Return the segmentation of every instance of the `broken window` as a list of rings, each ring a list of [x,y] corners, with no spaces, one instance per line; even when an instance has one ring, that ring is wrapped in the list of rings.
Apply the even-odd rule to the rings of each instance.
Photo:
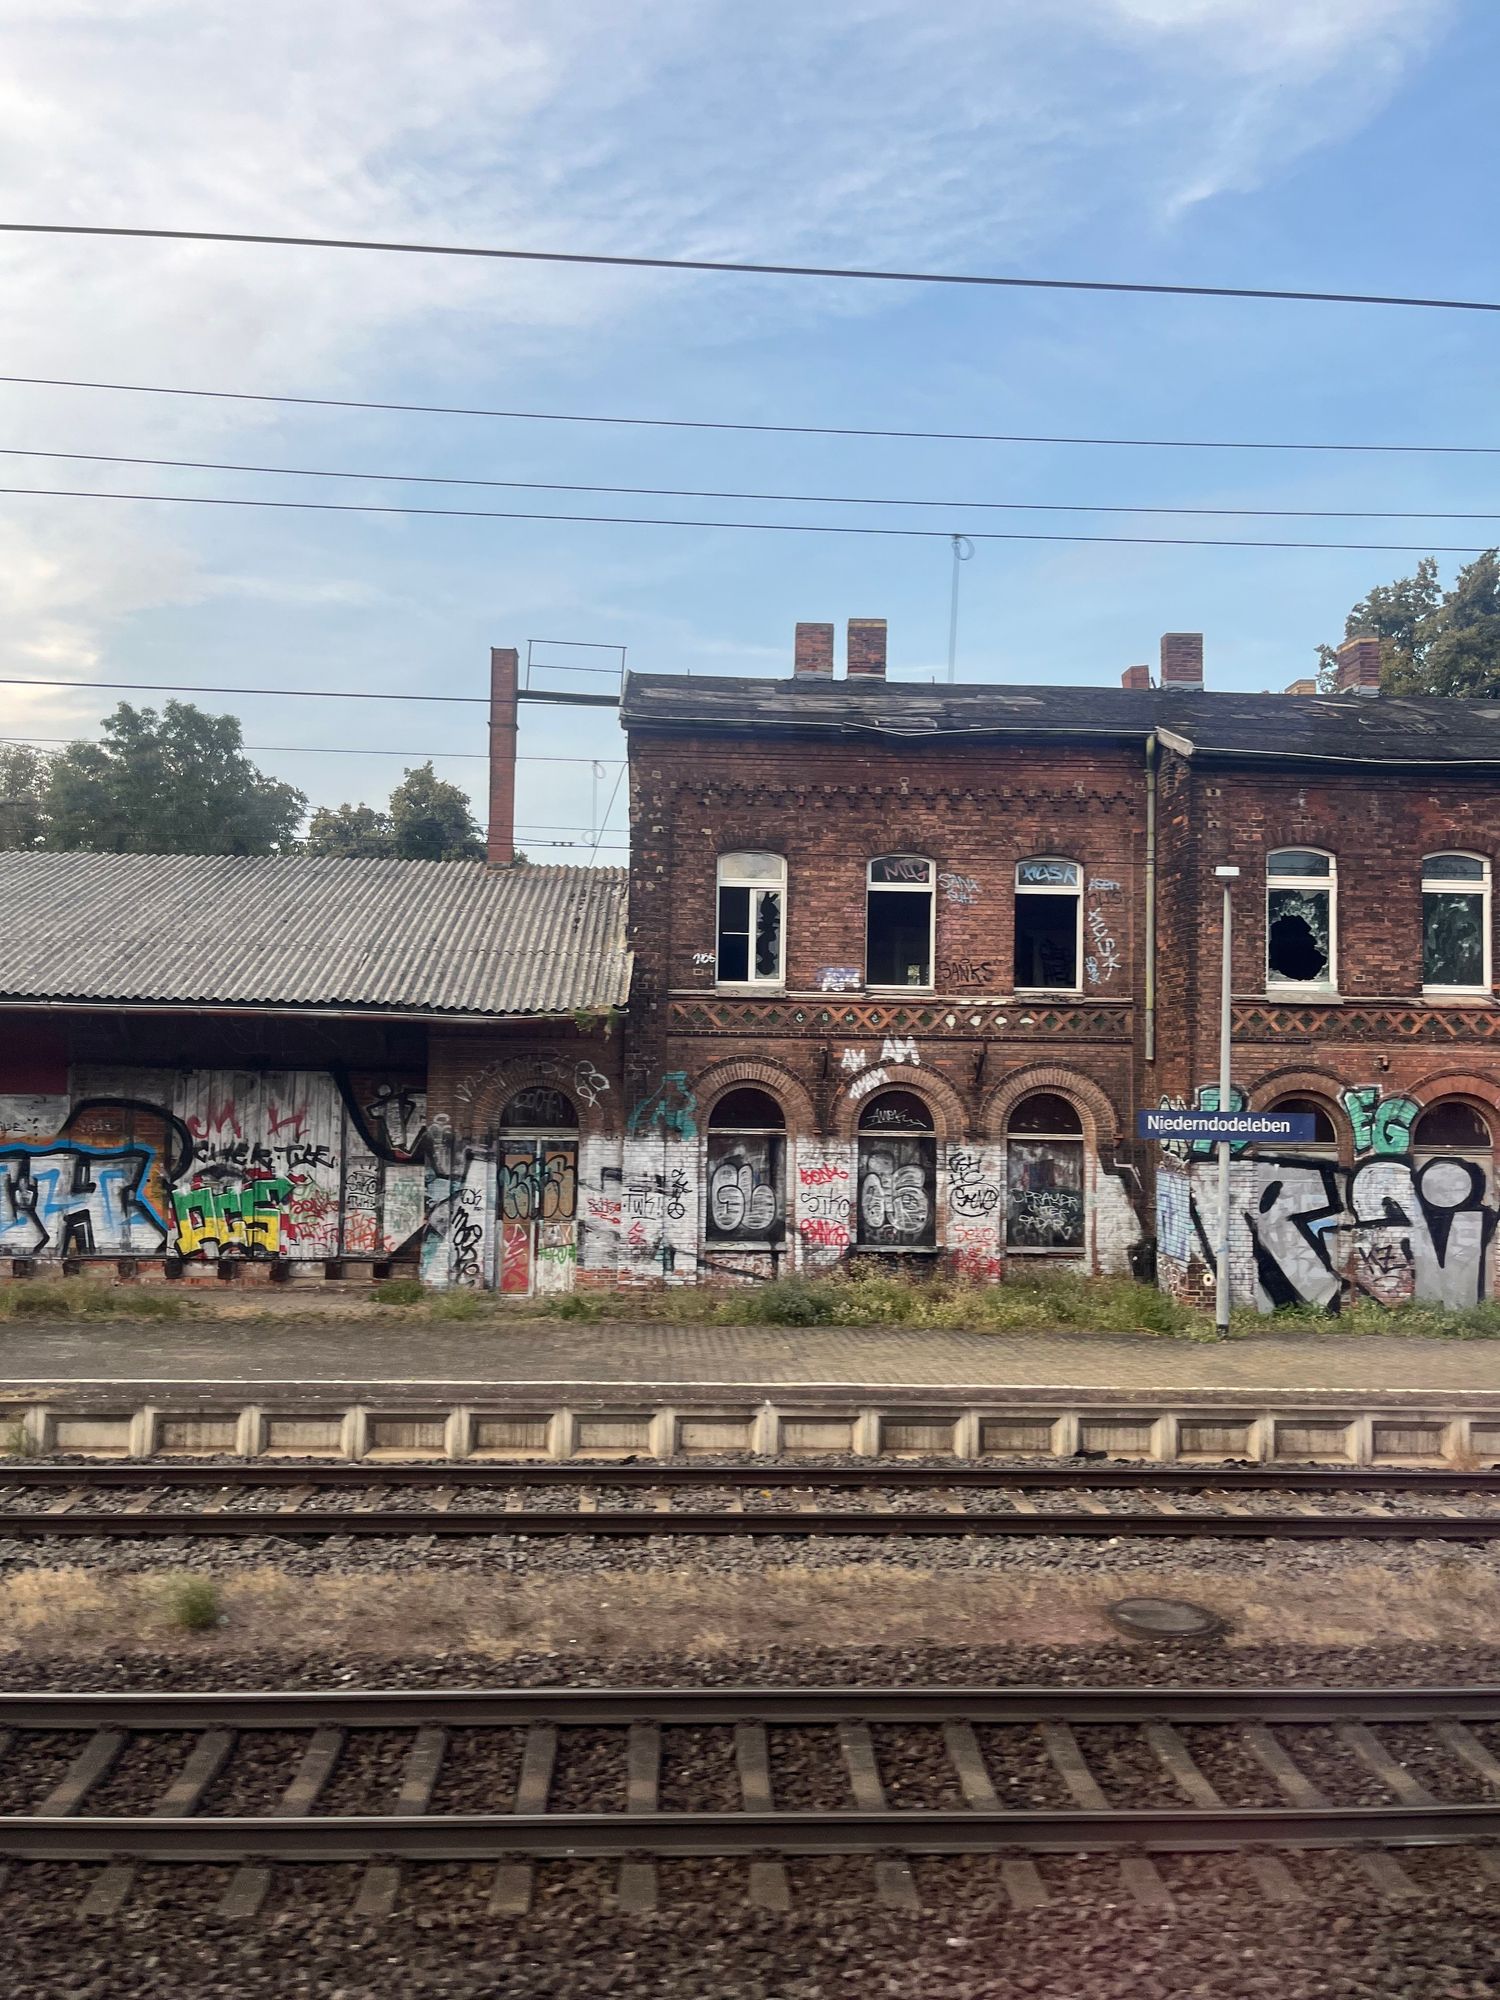
[[[763,1090],[747,1087],[729,1091],[714,1107],[709,1120],[708,1161],[707,1239],[712,1242],[778,1244],[784,1236],[784,1115],[776,1100]]]
[[[1006,1245],[1011,1252],[1078,1251],[1084,1247],[1084,1196],[1082,1123],[1074,1106],[1058,1093],[1043,1092],[1024,1098],[1013,1110],[1007,1126],[1007,1182]]]
[[[1336,980],[1334,918],[1335,864],[1332,856],[1318,850],[1288,849],[1272,852],[1267,863],[1267,986],[1333,986]]]
[[[861,1112],[858,1151],[858,1242],[861,1248],[924,1249],[935,1245],[936,1144],[931,1114],[924,1102],[912,1091],[890,1090],[872,1097]]]
[[[743,852],[719,856],[716,974],[719,983],[780,985],[783,977],[783,897],[785,882],[785,860],[769,853]]]
[[[1080,985],[1082,888],[1083,870],[1078,862],[1056,857],[1037,857],[1020,862],[1016,868],[1014,940],[1014,985],[1016,990],[1077,991]]]
[[[1461,852],[1426,856],[1422,878],[1423,944],[1423,983],[1426,988],[1441,990],[1487,990],[1490,982],[1489,914],[1490,872],[1488,860]]]
[[[931,986],[934,906],[934,866],[930,860],[906,855],[888,855],[870,861],[867,872],[866,983],[871,986]]]

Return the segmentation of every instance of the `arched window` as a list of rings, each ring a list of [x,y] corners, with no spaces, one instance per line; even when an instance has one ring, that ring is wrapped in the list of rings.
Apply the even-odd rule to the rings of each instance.
[[[772,1245],[781,1243],[785,1230],[784,1162],[785,1122],[781,1107],[769,1093],[753,1086],[730,1090],[713,1107],[709,1120],[706,1236],[710,1242]]]
[[[1021,861],[1015,869],[1014,984],[1016,991],[1078,991],[1081,985],[1083,868],[1077,861],[1046,855]]]
[[[500,1290],[512,1293],[571,1289],[576,1253],[578,1118],[576,1107],[565,1094],[549,1084],[533,1084],[513,1094],[501,1112],[497,1172],[497,1201],[501,1224]]]
[[[887,855],[870,860],[867,871],[866,920],[866,984],[875,987],[929,987],[932,982],[934,918],[934,864],[928,859],[907,855]]]
[[[1312,1139],[1304,1141],[1277,1139],[1266,1143],[1275,1153],[1291,1151],[1313,1160],[1338,1161],[1338,1132],[1332,1116],[1320,1100],[1305,1096],[1290,1096],[1278,1100],[1266,1109],[1280,1113],[1312,1117],[1314,1122]]]
[[[935,1246],[936,1182],[936,1145],[932,1115],[924,1101],[913,1092],[893,1088],[871,1096],[862,1109],[859,1122],[857,1182],[858,1244],[863,1249],[925,1249]]]
[[[1336,864],[1333,856],[1320,850],[1289,848],[1272,852],[1267,858],[1266,953],[1268,987],[1314,987],[1331,990],[1337,983],[1336,926]]]
[[[763,852],[736,852],[719,856],[717,875],[717,935],[716,978],[719,984],[780,985],[784,977],[784,932],[783,909],[787,864],[782,856]]]
[[[1012,1109],[1007,1126],[1007,1183],[1006,1242],[1008,1251],[1024,1254],[1055,1252],[1078,1253],[1084,1246],[1083,1128],[1079,1114],[1070,1101],[1056,1092],[1037,1092],[1020,1100]]]
[[[1492,1135],[1486,1120],[1474,1107],[1459,1099],[1448,1099],[1433,1105],[1420,1116],[1413,1132],[1413,1150],[1418,1153],[1489,1154],[1493,1145]]]
[[[1487,991],[1491,985],[1490,864],[1484,857],[1463,853],[1445,853],[1426,856],[1422,870],[1423,989],[1440,992]]]

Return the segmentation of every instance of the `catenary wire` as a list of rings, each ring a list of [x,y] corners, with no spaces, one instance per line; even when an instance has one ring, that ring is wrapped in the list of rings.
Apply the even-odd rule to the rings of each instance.
[[[1375,294],[1265,287],[1192,285],[1160,282],[1078,279],[681,258],[391,240],[137,226],[12,222],[0,222],[0,232],[109,239],[171,241],[367,252],[583,266],[991,288],[1375,306],[1500,313],[1500,302],[1415,295]]]
[[[918,441],[1187,450],[1467,456],[1500,456],[1500,445],[1127,437],[951,431],[775,423],[518,410],[196,388],[191,387],[0,374],[0,383],[206,400],[530,422],[782,435],[842,437]]]
[[[84,463],[254,474],[293,478],[638,497],[875,507],[1123,515],[1365,520],[1500,521],[1500,511],[1435,511],[1414,509],[1294,508],[1041,502],[747,491],[734,489],[684,489],[257,464],[0,446],[0,457],[26,457]],[[561,667],[556,670],[579,673],[602,670]]]
[[[263,745],[245,743],[240,748],[258,754],[299,754],[400,757],[421,761],[458,760],[488,762],[488,752],[425,751],[353,746]],[[624,764],[622,759],[598,759],[540,754],[521,754],[514,761],[583,764]],[[67,745],[85,739],[75,736],[0,736],[0,744],[19,745]],[[67,682],[59,685],[112,687],[141,684]],[[221,692],[216,689],[192,689],[197,692]]]
[[[561,513],[521,510],[433,508],[399,505],[220,496],[106,492],[93,490],[0,486],[0,495],[151,503],[156,504],[389,516],[516,521],[807,534],[951,540],[951,530],[854,523],[769,522]],[[993,542],[1089,544],[1474,555],[1486,553],[1488,545],[1399,544],[1384,542],[1345,542],[1213,537],[1132,536],[978,529],[965,530],[969,539]]]
[[[623,763],[617,772],[615,782],[606,805],[606,809],[596,833],[590,856],[591,863],[601,848],[602,836],[608,825],[626,768]]]

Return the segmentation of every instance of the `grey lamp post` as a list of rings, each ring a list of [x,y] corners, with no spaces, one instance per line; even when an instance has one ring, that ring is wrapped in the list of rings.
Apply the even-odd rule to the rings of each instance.
[[[1213,870],[1223,889],[1219,1085],[1218,1108],[1222,1116],[1230,1110],[1232,1093],[1231,1062],[1232,918],[1232,885],[1241,872],[1237,866],[1221,865]],[[1231,1143],[1227,1137],[1219,1140],[1219,1227],[1216,1260],[1216,1331],[1223,1337],[1229,1330],[1232,1296],[1230,1264],[1230,1175]]]

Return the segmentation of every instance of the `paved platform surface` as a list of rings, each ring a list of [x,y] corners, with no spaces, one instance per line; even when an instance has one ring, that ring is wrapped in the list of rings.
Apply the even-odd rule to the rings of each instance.
[[[1087,1332],[982,1334],[938,1330],[692,1326],[643,1322],[374,1323],[373,1322],[0,1323],[0,1386],[202,1383],[336,1387],[408,1383],[444,1386],[725,1388],[1023,1389],[1192,1392],[1500,1393],[1500,1342],[1438,1342],[1322,1333],[1271,1333],[1220,1344]]]

